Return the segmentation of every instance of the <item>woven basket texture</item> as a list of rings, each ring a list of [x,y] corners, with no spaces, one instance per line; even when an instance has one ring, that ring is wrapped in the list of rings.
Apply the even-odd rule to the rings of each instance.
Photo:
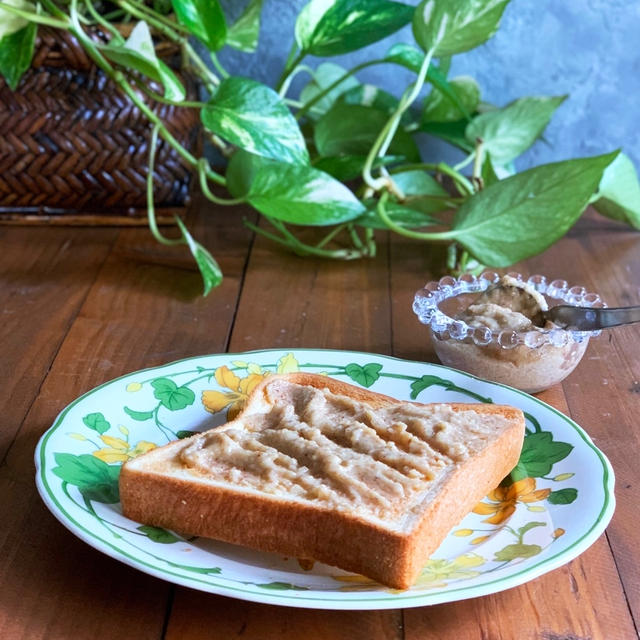
[[[76,221],[83,214],[108,223],[110,217],[143,217],[146,213],[146,182],[151,128],[145,117],[105,74],[95,66],[72,35],[62,31],[40,28],[33,62],[14,93],[0,78],[0,218],[13,221],[22,216],[34,220],[68,215]],[[191,170],[171,147],[160,139],[157,150],[154,175],[156,207],[179,208],[187,204],[191,179]],[[195,110],[157,103],[145,97],[145,101],[161,117],[171,132],[185,147],[193,149],[199,145],[199,119]],[[172,44],[166,43],[159,46],[157,52],[167,63],[176,52]],[[195,99],[198,89],[188,77],[180,76],[191,99]]]

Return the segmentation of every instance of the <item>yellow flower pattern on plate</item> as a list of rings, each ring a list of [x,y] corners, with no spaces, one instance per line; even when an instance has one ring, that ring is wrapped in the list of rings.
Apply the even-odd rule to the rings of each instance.
[[[542,489],[536,490],[536,480],[533,478],[524,478],[507,487],[500,486],[491,492],[487,497],[490,501],[489,503],[481,502],[474,507],[473,512],[480,515],[491,515],[483,521],[493,524],[500,524],[509,518],[516,511],[516,503],[520,502],[529,506],[531,503],[545,500],[551,492],[551,489]]]
[[[231,364],[241,369],[245,369],[248,374],[244,377],[239,377],[225,365],[216,369],[214,376],[218,385],[228,391],[207,390],[202,393],[202,402],[205,409],[211,413],[217,413],[227,408],[227,418],[231,420],[236,417],[243,407],[250,393],[269,372],[262,369],[259,364],[240,361],[235,361]],[[299,364],[293,353],[289,353],[279,359],[276,368],[276,374],[299,372]]]
[[[99,439],[108,446],[99,449],[93,452],[94,456],[109,464],[119,462],[124,462],[156,447],[154,443],[146,441],[140,441],[134,445],[130,445],[125,439],[102,434]]]
[[[482,556],[472,553],[466,553],[452,560],[442,559],[430,559],[422,570],[412,589],[429,589],[447,587],[447,580],[455,580],[475,577],[481,573],[475,569],[483,565],[486,561]],[[354,574],[350,575],[332,575],[336,581],[346,584],[340,589],[344,591],[356,591],[381,588],[378,582],[361,575]],[[392,593],[402,593],[402,590],[388,589]]]
[[[215,378],[217,383],[228,391],[207,390],[202,392],[202,402],[206,410],[212,413],[217,413],[227,408],[227,416],[230,421],[241,411],[250,393],[260,382],[266,374],[250,373],[245,378],[240,378],[227,367],[223,366],[215,369]]]

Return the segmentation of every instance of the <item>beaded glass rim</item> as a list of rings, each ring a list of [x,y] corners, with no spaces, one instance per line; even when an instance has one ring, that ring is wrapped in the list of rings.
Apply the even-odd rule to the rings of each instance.
[[[556,328],[552,329],[538,329],[518,332],[511,330],[492,331],[487,327],[471,327],[461,320],[449,316],[439,309],[439,305],[445,300],[463,294],[481,292],[500,280],[500,274],[492,271],[485,271],[479,276],[464,274],[457,278],[446,276],[437,281],[430,281],[414,295],[413,310],[422,324],[426,324],[438,338],[472,342],[479,346],[498,345],[502,348],[509,349],[521,345],[533,348],[538,348],[546,344],[561,347],[573,342],[579,343],[591,337],[599,335],[602,331],[575,331]],[[607,307],[598,294],[590,293],[582,286],[571,286],[564,280],[557,279],[550,282],[542,275],[532,275],[525,280],[522,274],[515,272],[506,274],[521,282],[526,283],[542,294],[568,305],[598,308]]]

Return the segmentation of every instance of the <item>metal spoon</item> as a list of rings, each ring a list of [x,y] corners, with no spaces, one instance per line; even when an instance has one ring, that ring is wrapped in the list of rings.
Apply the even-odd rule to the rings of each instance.
[[[632,323],[640,322],[640,306],[613,308],[589,308],[564,305],[559,305],[540,312],[543,322],[538,323],[542,325],[547,319],[559,327],[571,330],[586,331],[593,331]]]
[[[632,323],[640,321],[640,306],[612,308],[594,308],[560,305],[552,307],[545,311],[539,309],[538,301],[528,292],[520,287],[507,284],[497,283],[488,287],[473,304],[492,302],[519,312],[529,317],[535,326],[543,327],[546,321],[552,321],[558,328],[581,331],[593,331]]]

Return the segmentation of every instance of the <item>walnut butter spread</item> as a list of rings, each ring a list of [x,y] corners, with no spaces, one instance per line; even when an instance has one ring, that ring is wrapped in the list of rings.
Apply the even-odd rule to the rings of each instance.
[[[512,386],[531,393],[543,390],[561,381],[575,368],[586,350],[588,341],[576,342],[568,340],[552,344],[546,340],[544,333],[558,328],[549,321],[542,325],[540,312],[548,310],[547,299],[530,285],[509,276],[503,276],[497,284],[490,287],[456,317],[472,328],[488,328],[495,335],[503,331],[530,335],[528,343],[506,348],[494,340],[487,344],[477,344],[470,338],[459,340],[434,338],[434,347],[441,361],[446,365],[472,373],[477,376]]]
[[[548,309],[547,303],[543,295],[536,291],[531,285],[521,282],[510,276],[503,276],[498,284],[488,289],[458,317],[463,320],[471,327],[487,327],[493,331],[506,330],[522,331],[527,330],[535,330],[534,320],[539,313]]]
[[[498,415],[480,417],[473,411],[455,412],[446,405],[417,406],[410,403],[397,403],[378,408],[342,395],[284,381],[274,381],[279,398],[286,400],[275,405],[265,404],[259,411],[243,414],[242,425],[226,427],[194,437],[179,455],[181,464],[209,479],[289,498],[312,501],[317,505],[348,511],[369,518],[398,521],[435,489],[446,473],[483,447],[490,431],[506,419]]]

